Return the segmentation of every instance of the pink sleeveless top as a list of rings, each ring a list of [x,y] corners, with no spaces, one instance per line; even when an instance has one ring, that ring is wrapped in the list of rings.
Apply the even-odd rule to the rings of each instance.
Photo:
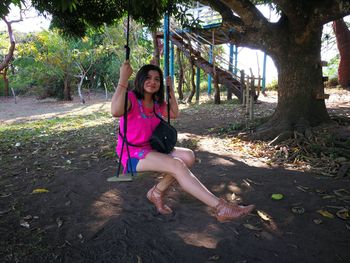
[[[148,108],[144,106],[142,100],[138,100],[134,92],[130,91],[128,94],[128,98],[131,103],[131,106],[127,115],[127,140],[132,144],[137,145],[137,147],[129,145],[130,158],[134,158],[138,160],[144,159],[149,152],[154,151],[150,145],[149,140],[154,130],[160,122],[159,118],[155,115],[152,108]],[[128,157],[127,148],[125,142],[123,150],[122,159],[121,161],[124,168],[124,173]],[[121,154],[123,139],[119,133],[118,137],[118,141],[116,149],[117,154],[120,156]],[[159,106],[156,102],[155,107],[155,112],[161,116],[166,106],[166,102]],[[119,121],[120,132],[124,137],[124,116],[122,116]]]

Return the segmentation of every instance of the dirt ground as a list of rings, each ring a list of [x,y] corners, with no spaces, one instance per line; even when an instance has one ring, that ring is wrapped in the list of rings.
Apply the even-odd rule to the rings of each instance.
[[[107,139],[95,140],[93,135],[79,144],[72,141],[63,148],[50,146],[57,153],[39,154],[30,151],[22,157],[20,162],[2,163],[0,167],[0,262],[127,262],[143,263],[154,262],[241,262],[350,262],[350,229],[349,210],[350,177],[328,177],[286,168],[282,166],[270,166],[261,160],[230,149],[226,138],[219,136],[212,131],[244,116],[244,109],[237,105],[230,110],[222,110],[222,114],[215,114],[208,108],[182,106],[182,114],[175,124],[179,132],[180,145],[189,146],[195,150],[197,161],[192,170],[208,188],[218,196],[248,204],[256,204],[256,210],[250,215],[240,220],[223,223],[217,222],[210,209],[181,190],[178,185],[174,185],[166,196],[166,200],[175,211],[171,216],[159,216],[144,196],[157,179],[153,177],[143,177],[128,183],[110,183],[105,180],[114,174],[116,166],[115,158],[103,158],[97,154],[102,148],[115,143]],[[40,101],[30,98],[19,98],[16,105],[12,99],[0,100],[0,125],[7,125],[14,122],[50,118],[58,116],[86,114],[93,112],[109,111],[109,103],[101,96],[88,100],[85,106],[76,101],[68,103],[49,101]],[[331,95],[327,103],[330,112],[349,117],[349,92]],[[276,104],[276,93],[260,99],[258,114],[267,114],[273,111]],[[67,169],[59,164],[59,156],[69,156],[69,160],[79,164]],[[271,195],[277,193],[284,194],[281,200],[272,200]],[[31,194],[37,188],[48,189],[47,193]],[[20,156],[20,152],[8,152],[12,159]]]

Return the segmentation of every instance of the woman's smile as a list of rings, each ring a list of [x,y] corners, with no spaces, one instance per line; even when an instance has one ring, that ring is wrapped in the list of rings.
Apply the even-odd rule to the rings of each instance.
[[[144,90],[149,93],[154,93],[158,91],[160,87],[160,76],[158,72],[159,71],[151,70],[150,70],[147,75],[147,78],[145,82],[144,83]]]

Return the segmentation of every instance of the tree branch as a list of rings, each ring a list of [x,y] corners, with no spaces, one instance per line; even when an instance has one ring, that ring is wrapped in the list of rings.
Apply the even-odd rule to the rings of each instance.
[[[15,48],[15,39],[13,34],[12,25],[12,21],[7,21],[7,20],[4,16],[3,20],[6,24],[8,29],[8,33],[10,41],[10,47],[8,53],[5,57],[3,61],[0,64],[0,71],[7,67],[13,56],[13,55]]]
[[[246,27],[255,28],[264,28],[268,27],[269,22],[267,20],[251,1],[245,0],[221,0],[217,2],[220,2],[224,4],[232,10],[234,10],[239,16],[242,21]]]
[[[347,0],[342,0],[328,1],[324,0],[317,4],[319,6],[315,11],[322,15],[317,15],[318,23],[323,25],[329,22],[337,20],[345,16],[350,15],[350,2]]]
[[[238,31],[243,33],[243,23],[241,19],[233,13],[232,9],[230,8],[225,4],[220,1],[208,1],[204,0],[199,2],[210,6],[215,10],[221,14],[223,22],[222,23],[223,27],[228,27],[233,28]]]
[[[269,50],[269,49],[276,44],[263,36],[268,35],[272,36],[277,35],[278,29],[277,23],[270,23],[257,8],[253,5],[251,1],[245,0],[222,0],[218,1],[202,0],[200,2],[204,4],[208,4],[222,15],[223,19],[223,22],[219,30],[216,31],[217,38],[222,39],[222,43],[226,37],[226,43],[231,42],[237,44],[235,45]],[[211,33],[211,29],[201,30],[202,34],[208,36],[205,38],[209,38]],[[235,15],[234,12],[238,14],[239,16]]]

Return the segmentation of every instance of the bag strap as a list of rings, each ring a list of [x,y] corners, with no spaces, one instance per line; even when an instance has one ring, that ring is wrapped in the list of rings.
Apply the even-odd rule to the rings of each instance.
[[[170,109],[169,96],[167,99],[167,116],[168,114],[167,121],[169,125],[170,123]],[[157,117],[162,121],[166,121],[163,118],[156,113],[155,106],[156,104],[159,105],[157,102],[154,102],[153,111],[156,117]]]

